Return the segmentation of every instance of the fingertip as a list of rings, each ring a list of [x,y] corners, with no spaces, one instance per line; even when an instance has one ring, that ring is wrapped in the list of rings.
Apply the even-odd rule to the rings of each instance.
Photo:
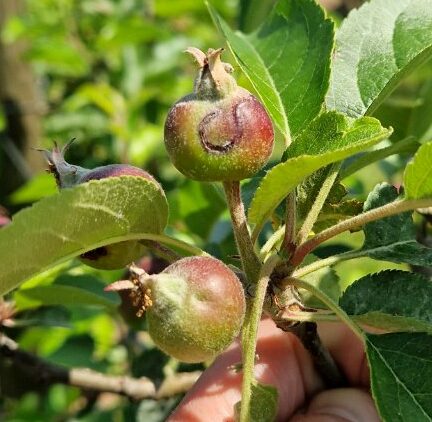
[[[370,394],[360,389],[348,388],[323,391],[315,396],[304,413],[295,415],[289,422],[379,422],[380,420],[373,400]]]
[[[255,375],[259,382],[277,387],[279,395],[279,405],[278,420],[285,419],[303,402],[305,398],[322,387],[321,381],[314,370],[309,354],[305,353],[299,341],[294,335],[286,333],[277,328],[272,320],[267,319],[260,322],[257,350],[258,359],[255,368]],[[211,365],[188,393],[174,413],[169,417],[169,422],[184,421],[197,422],[201,421],[224,422],[233,420],[234,410],[234,405],[241,400],[241,390],[242,374],[233,370],[231,366],[241,362],[241,355],[239,343],[237,341]]]

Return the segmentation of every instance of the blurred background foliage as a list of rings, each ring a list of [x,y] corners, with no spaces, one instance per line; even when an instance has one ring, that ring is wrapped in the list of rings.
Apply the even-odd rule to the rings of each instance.
[[[32,148],[51,148],[54,140],[62,144],[77,138],[66,158],[69,162],[90,168],[110,163],[125,162],[144,168],[157,177],[166,190],[170,205],[170,232],[181,239],[192,242],[226,261],[235,263],[235,249],[223,195],[217,184],[203,184],[187,180],[176,171],[167,159],[163,143],[163,125],[169,106],[192,89],[196,66],[183,52],[187,46],[195,46],[204,50],[223,45],[203,2],[195,0],[0,0],[0,202],[11,214],[39,199],[57,192],[53,178],[46,173],[41,154]],[[17,341],[22,349],[35,353],[50,362],[73,367],[87,367],[113,375],[124,374],[150,377],[157,385],[174,373],[201,370],[203,365],[184,365],[170,359],[155,349],[144,331],[129,330],[128,326],[145,329],[145,320],[136,319],[117,301],[103,293],[103,286],[122,277],[122,271],[106,272],[91,269],[73,261],[26,282],[2,304],[16,302],[13,323],[0,328]],[[42,380],[32,380],[4,360],[0,360],[0,421],[162,421],[182,395],[156,400],[150,399],[136,402],[108,393],[96,395],[62,385],[45,387]],[[412,136],[423,139],[432,137],[432,67],[429,63],[405,81],[376,113],[385,126],[394,126],[395,132],[388,144]],[[400,171],[409,156],[404,154],[382,160],[345,180],[350,196],[363,199],[375,184],[383,180],[400,184]],[[211,0],[226,21],[247,32],[256,27],[270,9],[274,1],[240,0]],[[363,275],[383,267],[390,268],[397,266],[362,258],[355,267],[350,263],[337,267],[343,286]],[[359,1],[323,0],[337,23]],[[337,248],[342,250],[361,242],[361,234],[343,236],[320,251],[322,256]],[[77,286],[99,298],[88,305],[88,296],[68,297],[61,286]],[[253,179],[244,186],[246,203],[257,184]],[[149,256],[143,264],[150,270],[161,263]],[[249,86],[236,67],[236,74],[244,86]],[[281,146],[275,150],[275,159],[280,158]],[[227,52],[224,59],[234,64]],[[51,286],[51,297],[44,289]]]

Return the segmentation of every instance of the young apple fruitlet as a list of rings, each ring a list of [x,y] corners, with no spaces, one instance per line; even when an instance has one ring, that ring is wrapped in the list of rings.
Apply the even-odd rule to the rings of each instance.
[[[92,169],[88,169],[70,164],[65,161],[64,155],[72,142],[68,142],[61,150],[55,142],[52,152],[44,150],[48,163],[50,172],[55,176],[59,189],[67,188],[93,180],[97,180],[111,177],[126,176],[135,176],[142,177],[150,181],[162,192],[162,188],[155,178],[145,171],[139,168],[125,164],[113,164]],[[80,256],[80,260],[84,263],[95,268],[109,270],[122,268],[143,256],[146,252],[146,248],[139,241],[131,240],[103,246],[85,253]]]
[[[250,177],[260,170],[268,160],[272,152],[274,140],[274,134],[271,120],[261,103],[248,91],[238,86],[232,74],[232,66],[219,60],[223,49],[209,49],[206,55],[197,48],[189,47],[186,51],[194,56],[200,67],[199,73],[195,83],[195,92],[180,99],[170,110],[165,125],[165,145],[172,162],[179,171],[191,179],[203,181],[236,181]]]
[[[174,262],[158,275],[148,275],[139,267],[131,266],[131,281],[123,280],[112,284],[106,289],[112,291],[126,289],[130,289],[134,304],[139,307],[138,315],[146,312],[148,331],[155,344],[166,353],[181,361],[190,363],[206,361],[214,357],[226,348],[238,334],[242,325],[246,307],[243,287],[234,272],[222,262],[212,257],[187,257]]]

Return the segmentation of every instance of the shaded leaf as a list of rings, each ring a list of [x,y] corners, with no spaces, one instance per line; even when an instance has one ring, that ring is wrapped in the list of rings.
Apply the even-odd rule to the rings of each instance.
[[[368,148],[390,135],[391,131],[381,127],[378,120],[368,117],[359,119],[354,121],[334,112],[330,112],[321,115],[303,132],[299,138],[287,151],[290,158],[286,161],[273,167],[263,179],[253,199],[249,212],[249,220],[259,229],[277,206],[303,179],[324,166],[339,161]],[[308,146],[309,146],[308,154],[300,155]]]
[[[51,174],[45,173],[40,173],[32,178],[22,186],[18,189],[14,191],[10,198],[11,204],[22,204],[31,203],[35,201],[39,200],[44,197],[55,194],[57,191],[57,187],[54,179]]]
[[[406,167],[404,174],[404,185],[406,198],[411,199],[417,199],[429,197],[432,197],[432,143],[428,143],[421,146],[418,150],[413,159]]]
[[[335,182],[332,186],[323,206],[313,227],[313,231],[316,233],[342,220],[361,213],[363,209],[363,203],[355,199],[343,199],[348,193],[344,185],[339,182]],[[297,217],[302,220],[306,217],[315,201],[331,167],[329,166],[317,171],[307,178],[298,186],[296,199]]]
[[[362,248],[368,256],[375,259],[421,266],[432,266],[432,248],[429,248],[419,243],[415,240],[415,227],[412,219],[411,212],[405,212],[369,223],[364,226],[365,241]],[[396,188],[386,183],[383,183],[376,186],[374,190],[370,193],[365,203],[364,210],[367,211],[394,201],[398,198],[398,193]]]
[[[326,202],[323,207],[313,228],[313,231],[317,233],[341,221],[356,215],[360,214],[363,210],[363,203],[356,199],[347,199],[342,201],[338,203],[330,203]]]
[[[330,67],[330,56],[333,45],[333,23],[325,17],[323,10],[312,0],[293,0],[289,2],[280,0],[259,29],[248,35],[233,31],[210,5],[209,10],[218,28],[225,38],[238,63],[260,96],[276,125],[286,138],[297,134],[320,112],[328,86]]]
[[[215,185],[208,183],[202,183],[190,180],[186,180],[177,190],[171,192],[168,198],[170,206],[170,222],[185,224],[192,233],[199,235],[202,239],[207,239],[214,225],[223,211],[226,210],[226,203],[224,199],[216,190]]]
[[[276,420],[278,405],[278,392],[276,388],[270,385],[266,385],[258,383],[252,384],[250,413],[249,418],[250,422],[272,422]],[[240,411],[241,402],[237,402],[235,406],[235,412],[239,415]]]
[[[356,316],[355,320],[377,328],[392,331],[423,331],[432,332],[432,282],[418,274],[395,270],[389,270],[374,274],[365,276],[351,284],[340,299],[339,304],[349,316]]]
[[[246,33],[256,29],[260,25],[264,19],[268,14],[276,1],[277,0],[240,0],[239,9],[240,7],[239,20],[239,29]]]
[[[418,149],[420,145],[414,137],[410,137],[395,143],[389,146],[364,153],[359,154],[359,156],[354,159],[342,169],[339,175],[340,179],[343,179],[353,174],[359,170],[374,163],[375,162],[386,158],[396,154],[414,154]]]
[[[301,277],[303,280],[314,286],[337,303],[338,300],[341,294],[341,288],[339,282],[339,276],[333,268],[329,267],[325,267]],[[306,306],[314,308],[327,309],[327,306],[324,304],[312,294],[304,289],[299,289],[300,293]],[[304,262],[305,265],[310,264],[318,259],[310,253],[306,258]]]
[[[304,219],[315,201],[317,196],[324,181],[328,175],[330,169],[330,165],[317,171],[303,181],[297,188],[296,203],[297,215],[300,219]],[[336,203],[340,201],[347,193],[346,189],[339,183],[335,183],[331,188],[326,201]]]
[[[372,392],[382,420],[387,422],[428,421],[432,420],[432,361],[430,352],[432,348],[432,336],[422,333],[396,333],[383,335],[366,335],[366,351],[370,367]]]
[[[409,133],[417,137],[420,142],[427,142],[432,140],[432,81],[428,80],[423,85],[418,93],[418,98],[420,98],[420,105],[413,110],[409,124]]]
[[[114,308],[119,305],[120,301],[117,295],[109,295],[103,294],[103,290],[100,295],[78,287],[57,285],[43,286],[19,290],[14,293],[14,299],[17,309],[20,310],[35,308],[42,306],[62,305],[63,306],[80,306],[84,305],[95,306],[101,306],[109,308]]]
[[[0,294],[4,294],[29,278],[61,262],[103,245],[124,240],[140,234],[153,233],[161,233],[166,225],[168,210],[165,194],[153,183],[141,177],[124,176],[120,177],[93,181],[60,192],[39,202],[15,215],[12,223],[0,231],[0,256],[5,264],[0,267]]]
[[[432,0],[375,0],[364,4],[358,9],[354,9],[344,21],[337,34],[330,85],[326,100],[327,108],[340,111],[354,117],[372,113],[406,75],[428,59],[432,53]]]

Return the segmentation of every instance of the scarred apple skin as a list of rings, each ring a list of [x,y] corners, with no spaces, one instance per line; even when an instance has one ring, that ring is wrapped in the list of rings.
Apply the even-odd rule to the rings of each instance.
[[[70,164],[65,161],[64,155],[71,143],[68,143],[62,150],[56,143],[52,151],[44,151],[49,165],[49,170],[54,174],[59,189],[69,188],[89,181],[122,176],[135,176],[142,177],[151,182],[163,193],[162,188],[155,178],[143,169],[126,164],[114,164],[98,167],[94,169],[88,169]],[[142,257],[146,252],[146,248],[142,244],[135,240],[131,240],[100,247],[85,253],[80,256],[80,260],[87,265],[98,269],[109,270],[119,269]]]
[[[91,180],[98,180],[103,179],[109,177],[116,177],[126,175],[143,177],[153,182],[160,188],[159,184],[154,177],[147,172],[140,168],[126,164],[113,164],[105,166],[98,167],[81,176],[78,182],[79,184],[87,182]]]
[[[190,47],[187,51],[193,54],[200,66],[200,71],[195,86],[195,92],[179,100],[170,110],[166,120],[164,134],[166,148],[172,162],[179,171],[191,179],[203,181],[233,181],[251,177],[263,167],[270,157],[273,148],[274,134],[271,121],[266,111],[259,101],[249,91],[237,86],[235,79],[230,75],[231,67],[219,60],[222,49],[208,51],[207,55],[196,49]]]
[[[191,257],[181,259],[168,267],[161,273],[154,277],[150,277],[145,283],[151,304],[146,309],[147,322],[149,334],[157,346],[166,353],[180,361],[192,363],[205,361],[211,359],[228,347],[238,334],[242,325],[246,307],[243,287],[234,272],[219,260],[209,257]]]

